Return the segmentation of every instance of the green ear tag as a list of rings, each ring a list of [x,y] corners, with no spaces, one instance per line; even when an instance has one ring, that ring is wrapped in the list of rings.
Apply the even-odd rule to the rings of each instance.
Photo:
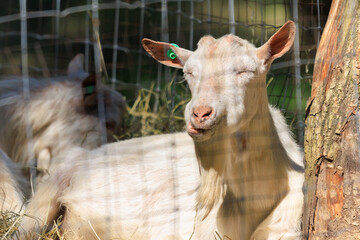
[[[85,89],[85,93],[86,95],[91,94],[95,92],[95,86],[89,85],[90,86],[86,86]]]
[[[167,52],[167,54],[168,58],[173,59],[175,59],[177,57],[174,51],[170,48]],[[180,47],[176,44],[172,43],[171,45],[175,46],[176,47]]]

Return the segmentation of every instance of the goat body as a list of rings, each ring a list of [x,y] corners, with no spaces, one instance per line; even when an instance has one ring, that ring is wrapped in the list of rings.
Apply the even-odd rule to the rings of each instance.
[[[21,226],[24,232],[39,231],[40,227],[54,220],[59,215],[60,205],[65,212],[61,228],[62,234],[66,239],[124,239],[170,239],[180,236],[184,239],[189,239],[193,231],[195,219],[196,192],[200,183],[200,178],[198,166],[196,162],[193,141],[186,133],[178,133],[133,139],[106,145],[90,152],[80,148],[73,148],[58,164],[53,166],[56,170],[51,170],[51,177],[45,182],[41,184],[26,208],[26,214],[36,218],[24,218]]]

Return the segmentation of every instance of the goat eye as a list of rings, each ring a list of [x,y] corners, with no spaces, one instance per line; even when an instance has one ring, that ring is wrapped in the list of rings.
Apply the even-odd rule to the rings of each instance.
[[[245,70],[236,70],[235,69],[236,75],[241,75],[247,73],[255,73],[253,71]]]
[[[189,77],[193,76],[193,72],[191,71],[185,71],[184,74],[185,76],[189,76]]]

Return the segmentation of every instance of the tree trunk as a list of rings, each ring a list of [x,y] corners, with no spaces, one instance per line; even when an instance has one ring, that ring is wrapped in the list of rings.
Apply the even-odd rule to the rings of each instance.
[[[304,146],[306,162],[306,181],[305,186],[306,194],[303,226],[305,239],[360,239],[360,126],[359,99],[360,47],[360,0],[333,0],[328,19],[320,42],[315,61],[312,91],[306,111],[306,126]]]

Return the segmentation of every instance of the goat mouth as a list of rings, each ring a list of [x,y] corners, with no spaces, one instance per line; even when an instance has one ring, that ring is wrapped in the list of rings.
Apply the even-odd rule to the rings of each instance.
[[[187,131],[190,136],[195,140],[199,140],[204,138],[209,137],[214,133],[213,129],[209,128],[210,129],[198,128],[194,127],[191,123],[190,121],[187,126]]]
[[[187,130],[190,135],[194,134],[195,135],[201,134],[205,132],[206,131],[208,130],[204,129],[198,128],[193,127],[193,125],[191,123],[190,121],[187,127]]]

